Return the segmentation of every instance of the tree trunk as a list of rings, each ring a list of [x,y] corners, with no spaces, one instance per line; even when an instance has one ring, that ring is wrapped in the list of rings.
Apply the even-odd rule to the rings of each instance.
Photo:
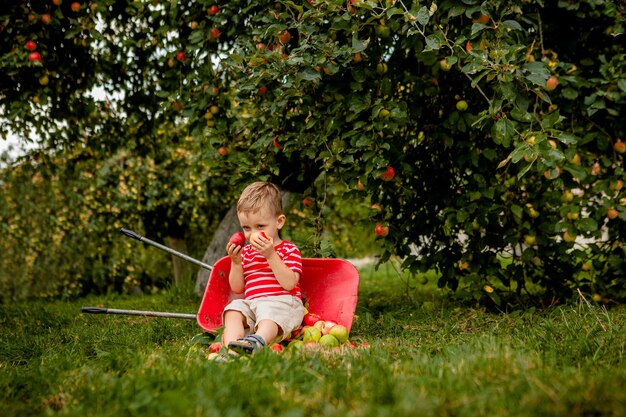
[[[191,277],[192,273],[192,269],[190,263],[176,256],[172,255],[172,260],[174,276],[174,283],[175,287],[180,287],[185,281]],[[179,252],[186,254],[188,253],[186,240],[184,239],[172,237],[165,237],[164,239],[167,246]]]
[[[206,250],[204,255],[202,261],[210,265],[214,265],[217,261],[226,255],[226,246],[231,235],[237,231],[241,231],[241,227],[236,212],[236,206],[232,206],[221,221],[218,226],[209,245]],[[211,272],[203,268],[198,271],[196,282],[195,292],[198,296],[202,297],[205,291]],[[282,194],[283,207],[286,208],[291,193],[283,191]]]

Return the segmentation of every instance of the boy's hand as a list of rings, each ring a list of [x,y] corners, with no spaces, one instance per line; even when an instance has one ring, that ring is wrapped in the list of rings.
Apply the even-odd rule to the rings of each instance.
[[[237,265],[241,265],[242,261],[242,257],[241,254],[243,247],[239,245],[229,242],[226,247],[227,252],[229,257],[230,257],[232,263]]]
[[[274,253],[273,239],[268,236],[263,232],[259,232],[252,235],[250,239],[250,243],[253,249],[262,254],[266,258]]]

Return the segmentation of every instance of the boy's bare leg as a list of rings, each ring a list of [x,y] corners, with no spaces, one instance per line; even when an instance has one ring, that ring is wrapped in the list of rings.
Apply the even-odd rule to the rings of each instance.
[[[229,343],[243,337],[245,333],[245,329],[244,325],[245,319],[244,315],[240,312],[235,310],[227,310],[224,315],[224,331],[222,337],[222,345],[227,347]]]
[[[280,330],[278,325],[274,322],[270,320],[263,320],[258,323],[257,328],[256,334],[262,337],[266,343],[266,344],[270,344],[278,335]]]

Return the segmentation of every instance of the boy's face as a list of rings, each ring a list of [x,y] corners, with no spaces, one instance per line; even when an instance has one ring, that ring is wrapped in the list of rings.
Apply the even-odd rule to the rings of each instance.
[[[280,243],[280,239],[278,233],[283,226],[286,219],[285,215],[275,215],[269,208],[263,208],[255,212],[238,212],[238,217],[246,239],[249,243],[252,233],[263,231],[271,238],[274,240],[274,244]]]

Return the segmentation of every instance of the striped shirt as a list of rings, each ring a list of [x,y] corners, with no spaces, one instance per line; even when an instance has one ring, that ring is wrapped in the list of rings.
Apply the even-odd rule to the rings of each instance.
[[[244,297],[247,300],[269,296],[291,295],[301,298],[301,292],[299,283],[290,291],[285,290],[280,284],[276,278],[265,257],[255,250],[248,244],[243,248],[242,255],[242,263],[245,282]],[[302,274],[302,263],[299,248],[294,244],[288,241],[284,240],[273,248],[286,266],[293,271]]]

